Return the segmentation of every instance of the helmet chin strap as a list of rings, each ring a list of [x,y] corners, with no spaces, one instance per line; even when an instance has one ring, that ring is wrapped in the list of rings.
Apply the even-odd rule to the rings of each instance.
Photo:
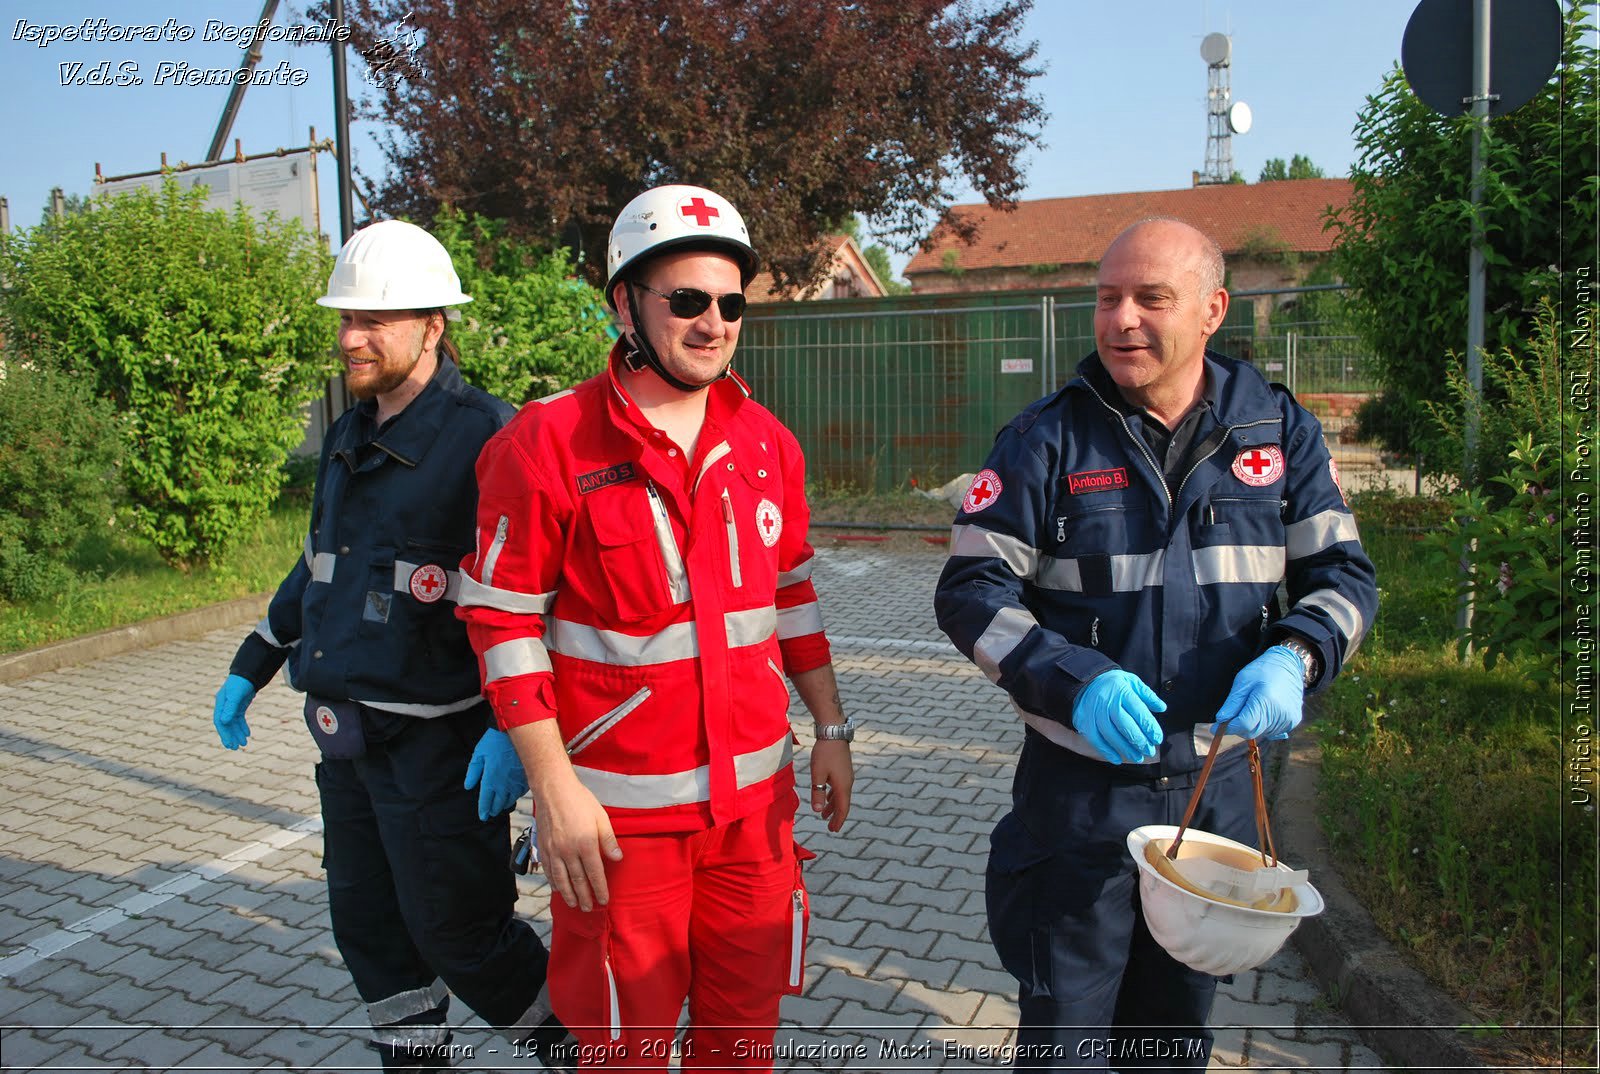
[[[631,280],[623,280],[634,325],[627,335],[630,346],[624,355],[624,362],[631,370],[638,371],[647,366],[667,384],[682,392],[693,393],[704,389],[728,375],[730,365],[726,363],[718,374],[699,384],[686,382],[669,372],[661,361],[642,325],[642,310]]]

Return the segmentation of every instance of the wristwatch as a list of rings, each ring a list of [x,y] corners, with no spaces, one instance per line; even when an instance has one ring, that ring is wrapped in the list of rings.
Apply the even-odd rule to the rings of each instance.
[[[1316,679],[1320,668],[1320,661],[1316,653],[1303,642],[1296,638],[1287,636],[1275,643],[1288,649],[1301,661],[1304,669],[1303,686],[1309,688]]]
[[[853,741],[856,728],[856,724],[853,718],[848,718],[842,723],[813,723],[816,740],[834,740],[848,742]]]

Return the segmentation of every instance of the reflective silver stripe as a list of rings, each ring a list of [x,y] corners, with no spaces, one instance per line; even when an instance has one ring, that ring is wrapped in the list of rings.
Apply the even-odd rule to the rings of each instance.
[[[997,613],[974,645],[973,660],[991,681],[998,682],[1001,674],[999,664],[1010,655],[1032,629],[1039,625],[1034,616],[1025,609],[1006,607]]]
[[[1033,577],[1039,564],[1040,552],[1016,538],[972,525],[954,525],[951,533],[950,556],[972,558],[1001,558],[1011,571],[1020,578],[1028,579]]]
[[[304,539],[303,552],[303,559],[309,571],[313,566],[313,547],[311,534],[308,532]]]
[[[496,534],[482,563],[480,574],[481,583],[485,586],[491,586],[495,566],[507,540],[509,527],[509,516],[501,515],[497,523]]]
[[[583,785],[592,792],[603,806],[619,808],[663,808],[709,800],[710,783],[709,766],[669,774],[626,774],[574,765],[574,770]],[[741,789],[768,780],[792,762],[791,735],[786,734],[768,747],[734,757],[736,784]]]
[[[1058,722],[1023,710],[1013,702],[1013,706],[1026,724],[1055,744],[1078,754],[1106,763],[1099,753],[1086,738],[1074,729]],[[1192,738],[1197,757],[1203,758],[1210,748],[1211,738],[1210,723],[1193,725]],[[1225,734],[1221,751],[1225,753],[1244,744],[1245,739],[1233,734]]]
[[[652,693],[651,689],[647,686],[637,691],[629,698],[588,725],[566,743],[566,750],[569,756],[578,754],[591,745],[625,717],[640,706]]]
[[[737,526],[729,493],[725,488],[722,494],[723,509],[730,556],[730,573],[732,585],[736,588],[742,587],[742,573],[740,564]]]
[[[620,666],[642,666],[698,658],[699,650],[693,621],[671,624],[652,635],[636,636],[551,617],[545,643],[550,651],[566,657]],[[735,648],[761,644],[778,629],[779,615],[771,605],[759,608],[726,613],[723,618],[728,647]]]
[[[1298,559],[1313,555],[1342,542],[1359,543],[1359,533],[1353,514],[1335,509],[1329,509],[1304,520],[1289,525],[1285,528],[1288,558]]]
[[[511,1027],[511,1039],[519,1041],[527,1034],[516,1031],[538,1029],[553,1013],[549,997],[548,981],[546,981],[533,1002]]]
[[[776,585],[780,588],[808,580],[812,577],[816,557],[813,555],[790,570],[779,573]]]
[[[1146,588],[1160,587],[1163,583],[1165,549],[1150,553],[1109,556],[1113,592],[1138,592]],[[1040,559],[1036,584],[1039,588],[1070,592],[1083,592],[1083,586],[1079,559],[1044,556]]]
[[[1286,553],[1282,546],[1221,545],[1193,550],[1192,557],[1195,580],[1198,585],[1226,583],[1277,583],[1283,579],[1286,566]]]
[[[410,592],[410,581],[413,574],[421,565],[415,564],[397,559],[394,565],[393,589],[398,592]],[[461,588],[461,576],[459,571],[446,569],[445,573],[447,579],[445,592],[441,599],[456,602]]]
[[[367,1005],[369,1020],[374,1027],[386,1026],[403,1019],[432,1011],[441,1005],[448,994],[448,990],[441,980],[437,980],[425,987],[402,992]]]
[[[440,705],[405,703],[359,699],[350,699],[359,704],[382,711],[425,718],[433,718],[465,710],[483,702],[480,694],[459,701]]]
[[[728,647],[735,648],[757,645],[764,642],[776,632],[782,638],[782,615],[772,605],[757,608],[725,613],[724,626]],[[820,615],[818,611],[816,630],[822,630]]]
[[[254,633],[263,638],[267,643],[275,648],[284,648],[285,646],[279,641],[271,630],[268,618],[263,617],[257,625],[255,629]]]
[[[784,640],[822,633],[824,629],[820,606],[813,601],[783,609],[777,611],[776,626],[779,639]]]
[[[1296,609],[1309,606],[1321,609],[1329,615],[1346,639],[1344,659],[1348,660],[1355,652],[1364,637],[1366,625],[1358,608],[1336,591],[1331,589],[1321,589],[1308,594],[1295,604]]]
[[[655,486],[652,482],[646,489],[651,508],[655,534],[668,575],[669,597],[676,604],[685,603],[691,599],[689,582],[684,562],[676,540],[666,508]]]
[[[556,392],[536,400],[536,403],[542,405],[550,403],[573,394],[575,390],[568,388]]]
[[[333,553],[320,552],[315,554],[313,563],[311,565],[311,581],[320,583],[330,583],[333,579],[336,561],[338,557]]]
[[[529,637],[511,639],[492,646],[483,653],[486,683],[516,676],[552,671],[549,657],[544,645],[539,640]]]
[[[723,441],[711,449],[703,463],[700,471],[696,476],[693,488],[697,490],[699,482],[705,475],[713,464],[729,454],[731,450],[727,442]]]
[[[538,594],[531,594],[497,588],[475,581],[470,575],[462,574],[456,599],[459,606],[481,606],[509,612],[527,614],[542,614],[549,609],[556,596],[556,591]]]

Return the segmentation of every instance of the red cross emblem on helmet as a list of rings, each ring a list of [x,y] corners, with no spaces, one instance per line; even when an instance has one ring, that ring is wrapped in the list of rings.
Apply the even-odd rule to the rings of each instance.
[[[758,505],[756,511],[756,521],[757,531],[764,545],[769,548],[776,544],[782,531],[783,521],[779,508],[769,500],[763,499]]]
[[[720,210],[714,206],[709,204],[699,195],[679,201],[678,212],[685,221],[693,222],[696,226],[704,228],[710,227],[721,214]]]
[[[997,474],[992,469],[985,469],[976,476],[966,492],[962,505],[962,511],[967,514],[974,514],[982,511],[995,502],[1002,491],[1003,485]]]
[[[1259,448],[1248,448],[1240,451],[1232,464],[1232,472],[1239,480],[1248,485],[1262,487],[1274,484],[1284,476],[1285,462],[1280,448],[1274,444]]]
[[[318,725],[325,734],[332,735],[337,732],[339,725],[337,718],[331,709],[326,706],[319,706],[315,714]]]
[[[419,601],[425,603],[433,603],[445,597],[448,586],[448,576],[442,568],[433,564],[426,564],[415,569],[410,577],[409,586],[412,595]]]

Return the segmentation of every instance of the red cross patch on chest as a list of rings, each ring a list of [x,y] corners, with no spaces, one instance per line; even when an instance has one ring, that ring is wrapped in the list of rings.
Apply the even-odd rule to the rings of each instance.
[[[962,503],[962,512],[969,514],[975,514],[985,509],[997,500],[1003,488],[1003,484],[997,474],[992,469],[985,469],[976,476],[967,491]]]
[[[1241,481],[1249,486],[1262,487],[1272,485],[1283,478],[1285,470],[1285,460],[1280,448],[1274,444],[1258,448],[1247,448],[1240,451],[1232,464],[1232,472]]]
[[[444,597],[448,583],[447,574],[440,566],[432,564],[426,564],[417,568],[410,576],[409,587],[412,594],[417,600],[426,603],[433,603]]]

